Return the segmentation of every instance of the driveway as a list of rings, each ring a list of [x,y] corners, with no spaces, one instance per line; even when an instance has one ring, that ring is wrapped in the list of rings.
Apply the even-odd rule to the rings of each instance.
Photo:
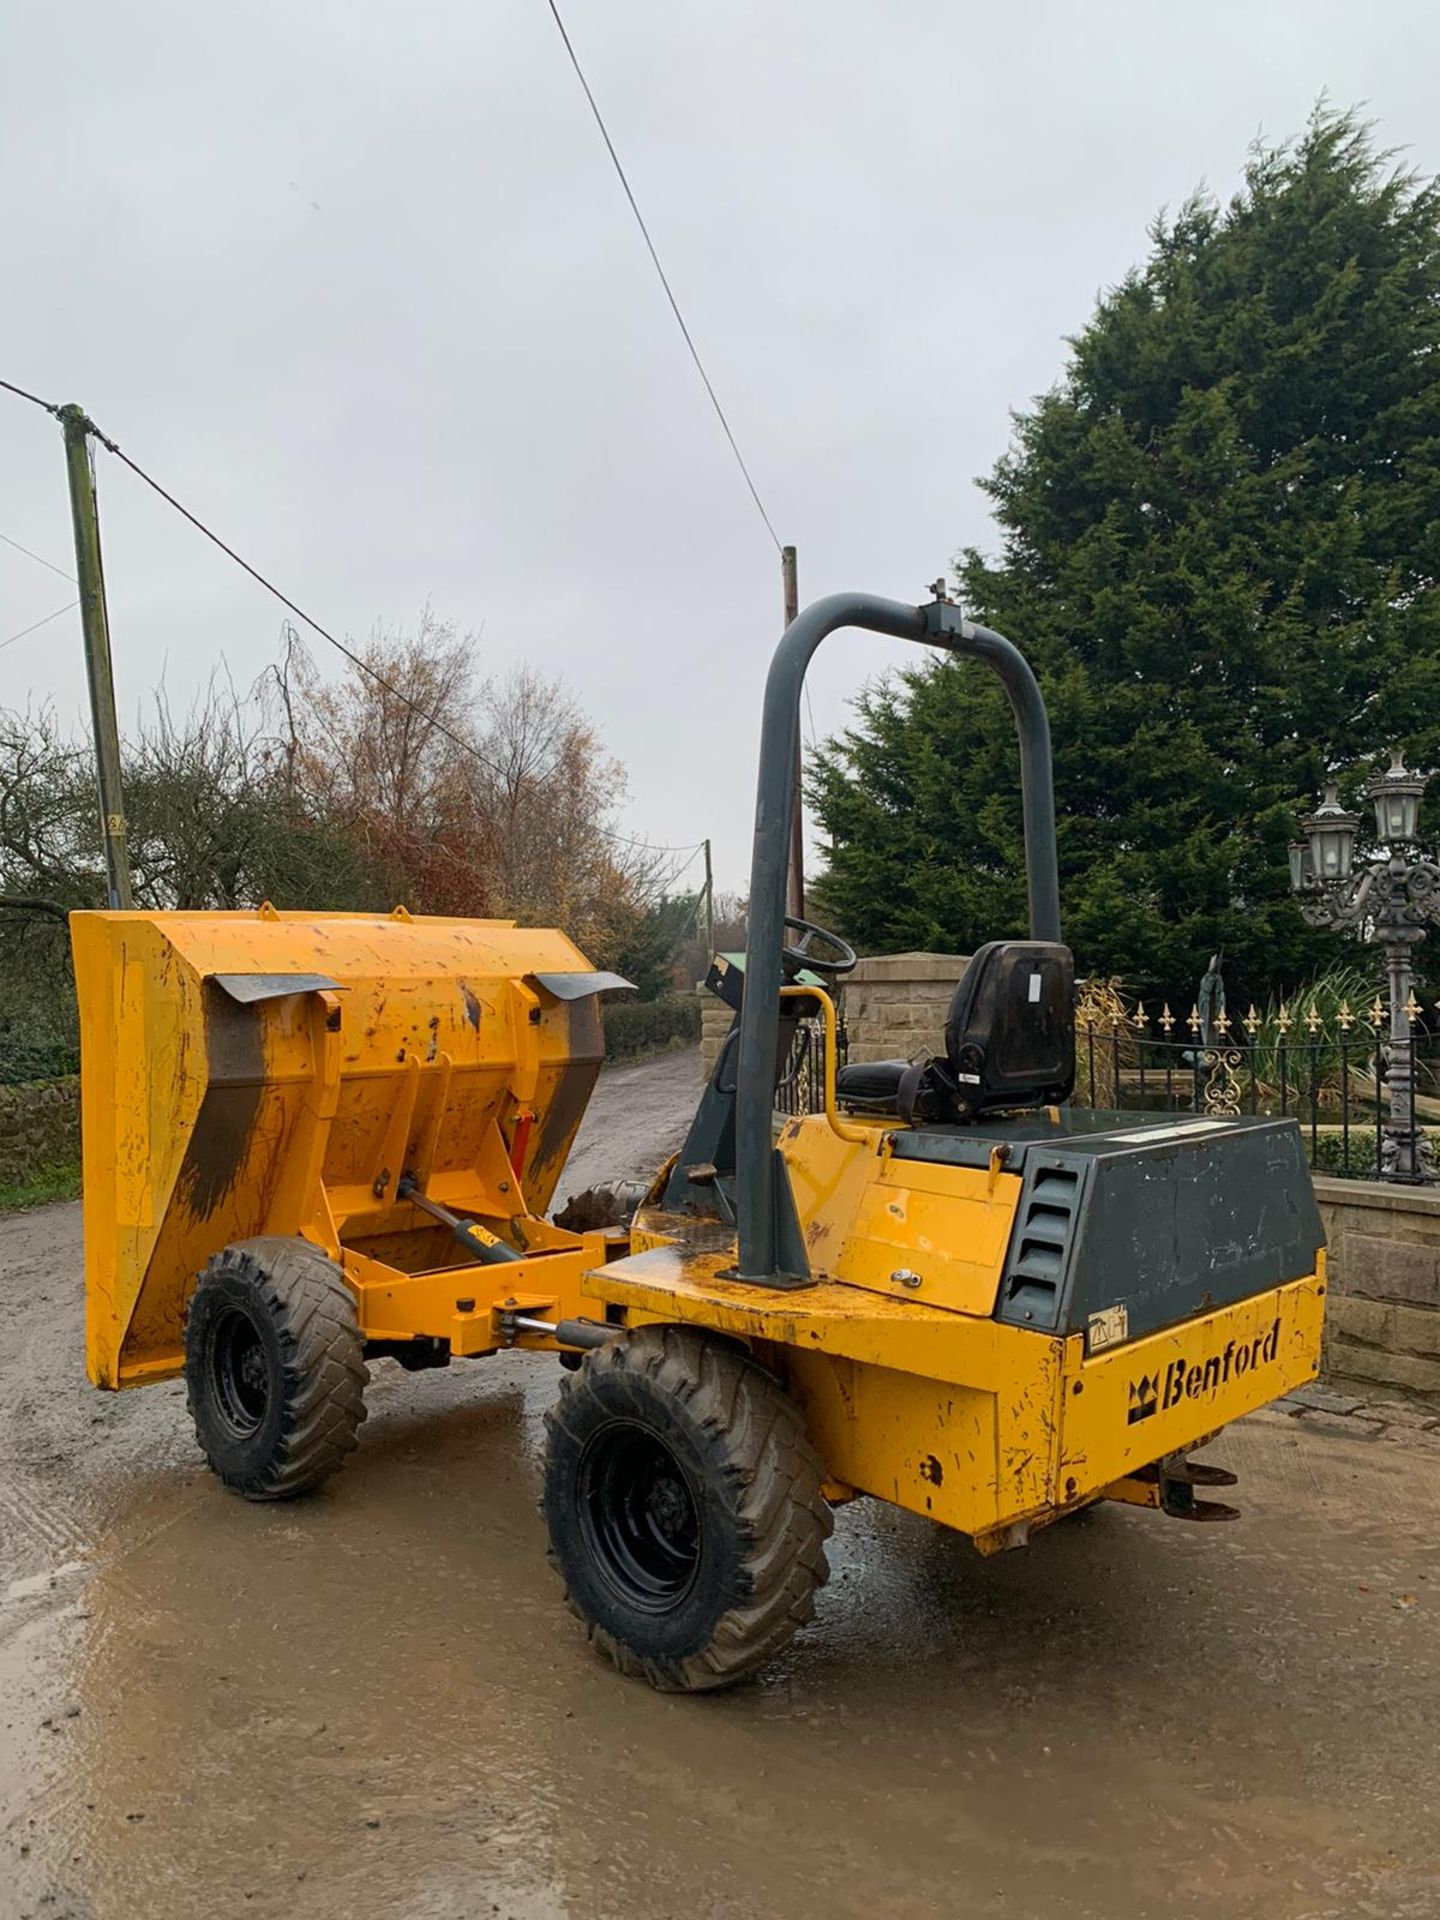
[[[0,1222],[0,1915],[49,1920],[496,1920],[963,1920],[1425,1917],[1440,1913],[1440,1435],[1396,1419],[1268,1411],[1231,1430],[1211,1455],[1240,1471],[1240,1523],[1202,1528],[1109,1507],[1043,1533],[1028,1550],[983,1563],[963,1540],[872,1501],[841,1510],[817,1620],[758,1682],[718,1698],[665,1698],[617,1677],[588,1651],[545,1563],[534,1463],[555,1363],[513,1355],[415,1377],[379,1364],[358,1454],[317,1497],[288,1506],[247,1506],[201,1471],[178,1384],[102,1396],[82,1378],[79,1209],[58,1207]],[[565,1189],[641,1173],[677,1142],[699,1088],[694,1054],[608,1072]]]

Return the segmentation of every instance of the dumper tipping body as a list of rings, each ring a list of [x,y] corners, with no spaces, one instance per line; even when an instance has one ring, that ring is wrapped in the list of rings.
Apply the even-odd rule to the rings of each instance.
[[[565,1239],[542,1221],[600,1068],[603,1046],[597,991],[615,977],[597,974],[565,935],[497,921],[279,912],[267,907],[251,913],[89,913],[71,918],[81,1019],[88,1372],[97,1386],[127,1386],[181,1371],[185,1306],[198,1273],[217,1248],[261,1234],[304,1235],[348,1267],[413,1276],[456,1264],[446,1229],[396,1196],[407,1173],[436,1200],[537,1253]]]

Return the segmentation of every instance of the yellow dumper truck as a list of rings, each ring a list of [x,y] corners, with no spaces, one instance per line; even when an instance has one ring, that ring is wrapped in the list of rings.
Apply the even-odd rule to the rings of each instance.
[[[548,1418],[541,1504],[570,1605],[613,1663],[666,1689],[713,1689],[756,1669],[811,1615],[835,1504],[869,1493],[962,1531],[991,1553],[1098,1499],[1120,1500],[1190,1520],[1234,1517],[1205,1493],[1234,1477],[1189,1455],[1224,1424],[1316,1374],[1326,1281],[1318,1216],[1294,1121],[1075,1110],[1074,967],[1060,936],[1048,727],[1038,688],[1019,650],[942,599],[921,607],[847,594],[807,608],[781,639],[766,689],[746,960],[711,976],[736,1015],[683,1146],[625,1224],[571,1233],[546,1218],[603,1055],[599,995],[623,981],[595,971],[564,935],[489,921],[279,913],[81,913],[72,922],[82,1020],[88,1368],[97,1386],[125,1387],[183,1374],[201,1446],[223,1482],[253,1499],[281,1498],[317,1485],[356,1443],[369,1357],[424,1369],[515,1347],[559,1354],[569,1370]],[[784,875],[802,675],[824,635],[848,624],[981,658],[999,674],[1018,723],[1032,937],[983,947],[957,984],[941,1056],[836,1069],[832,982],[855,963],[843,939],[784,915]],[[776,1125],[775,1092],[799,1020],[820,1021],[825,1037],[824,1110]]]

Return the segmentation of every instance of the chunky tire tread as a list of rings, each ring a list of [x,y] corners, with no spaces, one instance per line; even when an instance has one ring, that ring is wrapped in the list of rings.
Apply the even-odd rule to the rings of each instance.
[[[315,1488],[339,1467],[357,1444],[358,1428],[366,1416],[364,1393],[368,1380],[354,1298],[337,1265],[319,1249],[298,1237],[262,1236],[227,1246],[206,1265],[187,1311],[185,1375],[188,1407],[206,1460],[227,1487],[254,1501],[287,1499]],[[278,1432],[266,1455],[239,1463],[209,1418],[200,1329],[211,1300],[241,1298],[254,1314],[267,1315],[277,1337],[284,1382]]]
[[[624,1641],[590,1616],[566,1581],[566,1601],[594,1644],[622,1673],[643,1677],[661,1691],[704,1691],[729,1686],[764,1665],[813,1616],[816,1591],[829,1579],[825,1545],[832,1528],[832,1513],[821,1492],[823,1473],[796,1405],[773,1378],[740,1347],[694,1328],[649,1326],[588,1354],[582,1367],[562,1381],[559,1399],[546,1414],[546,1483],[556,1441],[562,1433],[573,1443],[581,1437],[583,1404],[599,1396],[608,1412],[645,1414],[657,1392],[707,1437],[719,1497],[734,1520],[742,1549],[734,1590],[701,1649],[682,1659],[657,1658]],[[551,1531],[550,1563],[566,1578]]]

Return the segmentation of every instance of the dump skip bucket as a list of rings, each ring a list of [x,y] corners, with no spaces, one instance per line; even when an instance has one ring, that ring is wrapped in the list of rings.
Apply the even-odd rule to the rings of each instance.
[[[88,1373],[96,1384],[115,1388],[176,1374],[182,1365],[185,1306],[199,1269],[221,1246],[259,1234],[303,1234],[337,1259],[382,1262],[404,1274],[450,1264],[443,1228],[395,1193],[407,1174],[435,1200],[534,1247],[557,1233],[542,1222],[603,1059],[598,992],[625,982],[594,971],[566,935],[497,921],[278,912],[268,906],[251,913],[76,913],[71,922],[81,1020]]]

